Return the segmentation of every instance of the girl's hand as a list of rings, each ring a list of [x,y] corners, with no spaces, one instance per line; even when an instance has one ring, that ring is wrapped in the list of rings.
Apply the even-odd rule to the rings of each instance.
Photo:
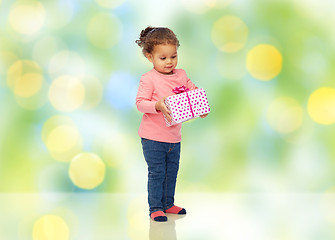
[[[204,118],[208,116],[208,112],[207,114],[202,115],[199,117]]]
[[[169,111],[164,102],[164,101],[166,97],[163,98],[157,102],[156,101],[155,107],[157,111],[161,111],[167,120],[167,121],[171,122],[172,119],[170,115],[171,112]]]

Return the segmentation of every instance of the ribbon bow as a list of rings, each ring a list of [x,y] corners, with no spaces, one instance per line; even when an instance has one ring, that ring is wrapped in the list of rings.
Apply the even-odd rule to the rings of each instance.
[[[174,93],[178,94],[186,92],[190,91],[191,90],[183,85],[178,87],[177,87],[172,90]],[[188,101],[192,116],[192,118],[194,118],[194,114],[191,102],[188,94],[186,93],[186,96]]]
[[[189,89],[183,85],[178,87],[177,87],[172,90],[175,94],[178,94],[183,93],[189,91]]]

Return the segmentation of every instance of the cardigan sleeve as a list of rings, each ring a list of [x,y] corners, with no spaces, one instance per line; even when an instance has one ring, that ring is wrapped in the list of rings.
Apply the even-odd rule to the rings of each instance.
[[[150,78],[144,75],[142,75],[139,86],[136,98],[136,104],[137,108],[140,112],[147,113],[158,113],[158,112],[155,107],[156,101],[152,101],[152,96],[154,88],[153,84]]]

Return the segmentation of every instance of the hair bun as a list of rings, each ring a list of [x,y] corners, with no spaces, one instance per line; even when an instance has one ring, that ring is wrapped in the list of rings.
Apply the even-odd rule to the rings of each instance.
[[[149,32],[150,32],[156,28],[154,27],[148,26],[148,27],[141,31],[140,36],[140,38],[139,39],[135,41],[140,47],[142,47]]]
[[[134,42],[139,45],[142,49],[144,56],[147,56],[148,53],[152,53],[153,50],[156,45],[165,44],[171,44],[177,46],[175,47],[179,47],[179,42],[176,36],[173,32],[173,31],[166,27],[153,27],[149,26],[145,28],[145,29],[141,31],[139,39]]]

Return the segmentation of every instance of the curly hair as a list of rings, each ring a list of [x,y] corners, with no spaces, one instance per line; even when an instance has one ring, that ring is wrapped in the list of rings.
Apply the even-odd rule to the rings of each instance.
[[[152,53],[154,46],[162,44],[170,44],[175,45],[178,47],[180,46],[179,41],[173,31],[168,28],[160,27],[154,27],[148,26],[148,27],[141,31],[139,39],[135,41],[142,49],[144,55],[145,57],[147,53]]]

